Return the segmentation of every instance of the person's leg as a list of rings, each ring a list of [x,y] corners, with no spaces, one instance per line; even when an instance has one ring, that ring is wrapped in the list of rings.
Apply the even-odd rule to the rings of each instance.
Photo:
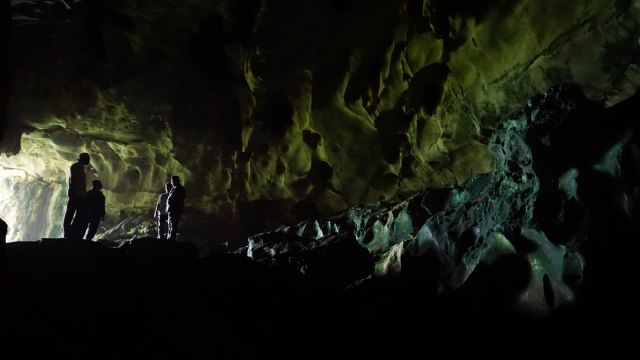
[[[72,225],[73,219],[77,209],[77,201],[75,198],[69,197],[67,205],[66,211],[63,222],[64,237],[69,238],[73,236]]]
[[[168,237],[168,216],[165,214],[159,216],[158,224],[159,230],[159,238],[165,241]]]
[[[8,230],[8,226],[0,217],[0,287],[4,285],[3,281],[4,277],[4,269],[6,249],[6,237]]]
[[[174,233],[174,237],[173,238],[175,242],[177,235],[177,234],[179,230],[179,226],[181,218],[181,213],[177,214],[176,213],[175,218],[173,223],[174,230],[173,228]]]
[[[168,240],[175,240],[174,223],[174,218],[175,218],[173,214],[169,213],[168,216],[168,222],[167,220],[168,228]]]
[[[71,224],[71,230],[73,239],[74,238],[82,239],[84,236],[88,226],[89,221],[86,206],[84,199],[78,199],[76,203],[76,213]]]
[[[159,239],[163,239],[163,230],[162,219],[162,215],[160,215],[156,218],[157,222],[157,238]]]
[[[96,233],[99,226],[100,219],[90,219],[86,236],[86,240],[92,240]]]
[[[178,229],[179,222],[181,215],[182,214],[170,213],[168,214],[169,222],[168,220],[169,230],[169,240],[175,241]]]

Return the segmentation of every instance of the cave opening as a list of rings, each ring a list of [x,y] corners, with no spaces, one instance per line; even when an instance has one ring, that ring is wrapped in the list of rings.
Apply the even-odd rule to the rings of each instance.
[[[10,224],[7,236],[7,241],[36,241],[43,238],[52,237],[60,237],[62,228],[61,221],[66,203],[66,170],[62,166],[58,167],[56,159],[39,159],[38,155],[23,152],[12,156],[0,155],[0,217]]]

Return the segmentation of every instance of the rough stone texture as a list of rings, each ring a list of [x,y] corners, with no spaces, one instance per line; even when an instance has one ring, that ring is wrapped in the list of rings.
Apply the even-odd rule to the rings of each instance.
[[[486,278],[504,278],[503,286],[486,288],[512,300],[504,303],[534,316],[545,315],[551,310],[574,302],[589,261],[599,262],[595,243],[610,241],[609,246],[623,246],[633,232],[630,226],[637,211],[638,167],[631,159],[638,159],[634,140],[637,127],[633,110],[638,94],[609,110],[597,103],[588,101],[575,85],[550,89],[544,96],[535,97],[519,112],[502,123],[491,137],[488,148],[493,154],[495,171],[474,176],[462,186],[422,192],[404,201],[375,203],[365,207],[355,207],[333,217],[312,219],[292,226],[283,226],[272,232],[251,236],[249,248],[275,239],[292,244],[314,243],[334,234],[350,233],[377,259],[375,276],[411,276],[423,279],[436,277],[435,284],[439,292],[446,293],[475,284],[485,284]],[[602,236],[593,216],[611,217],[623,235],[621,242],[591,238]],[[290,256],[274,246],[267,257]],[[582,137],[574,138],[584,122],[590,126],[589,130],[581,130]],[[602,205],[608,203],[610,214],[600,214]],[[603,182],[619,185],[593,189]],[[612,116],[618,122],[602,129]],[[506,273],[495,272],[492,267],[503,269]],[[279,243],[279,248],[288,248],[287,244]]]
[[[374,262],[366,249],[359,244],[351,232],[340,232],[314,239],[305,238],[281,232],[272,232],[274,233],[263,234],[249,238],[249,244],[246,249],[242,249],[238,252],[245,254],[251,258],[274,267],[303,274],[308,282],[322,289],[341,290],[373,274]]]
[[[29,199],[60,216],[64,200],[65,172],[80,151],[93,154],[93,168],[88,179],[101,178],[109,210],[105,228],[123,229],[122,221],[136,214],[142,223],[127,228],[135,234],[112,231],[110,236],[123,237],[146,234],[142,225],[169,174],[181,175],[188,190],[186,222],[206,227],[207,221],[231,234],[246,234],[380,200],[404,199],[426,188],[445,188],[494,169],[481,129],[493,127],[532,96],[560,83],[577,82],[590,98],[611,105],[629,96],[638,85],[638,2],[605,0],[540,2],[530,0],[485,2],[408,0],[331,2],[323,1],[122,1],[75,1],[67,11],[58,3],[14,2],[13,53],[15,76],[0,160],[4,177],[19,188],[3,187],[3,197],[0,202],[11,209]],[[32,240],[60,232],[59,221],[45,219],[37,212],[9,215],[11,240]],[[43,225],[27,234],[29,222]]]

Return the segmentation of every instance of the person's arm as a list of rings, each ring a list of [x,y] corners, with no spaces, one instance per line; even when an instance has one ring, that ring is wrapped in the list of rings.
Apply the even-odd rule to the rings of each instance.
[[[166,212],[170,212],[168,211],[174,206],[175,200],[175,191],[172,189],[168,195],[166,201]]]
[[[160,206],[162,202],[162,196],[161,194],[158,198],[156,206],[154,212],[154,216],[155,218],[159,217]]]
[[[101,217],[100,217],[102,221],[104,221],[106,213],[105,206],[105,198],[103,194],[100,198],[100,205]]]

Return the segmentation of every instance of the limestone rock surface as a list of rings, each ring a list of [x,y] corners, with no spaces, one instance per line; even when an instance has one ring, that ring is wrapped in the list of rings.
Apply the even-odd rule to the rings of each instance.
[[[32,240],[61,233],[60,221],[65,201],[66,171],[79,152],[89,152],[93,158],[88,179],[100,178],[107,198],[108,216],[100,232],[114,238],[150,235],[146,226],[156,199],[171,174],[181,175],[188,190],[186,223],[200,229],[212,224],[229,236],[246,235],[377,201],[399,201],[425,189],[447,188],[496,169],[486,134],[533,96],[561,83],[577,83],[589,98],[610,106],[631,95],[640,84],[638,39],[639,1],[600,0],[547,2],[529,0],[484,2],[427,0],[351,1],[168,1],[83,1],[68,2],[12,2],[11,13],[13,20],[11,52],[13,78],[0,156],[2,196],[3,216],[10,224],[9,240]],[[197,231],[184,231],[183,237],[196,241]],[[122,224],[133,217],[141,220],[135,224]]]

